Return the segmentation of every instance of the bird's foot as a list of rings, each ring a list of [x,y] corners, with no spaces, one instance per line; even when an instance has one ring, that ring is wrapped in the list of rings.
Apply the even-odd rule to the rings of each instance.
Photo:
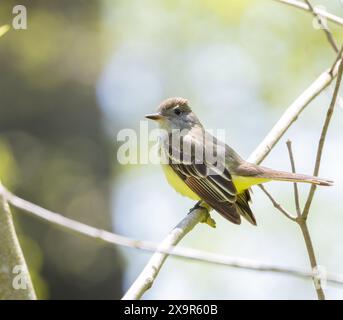
[[[214,219],[211,216],[209,212],[213,209],[204,202],[200,200],[195,205],[188,213],[189,214],[195,210],[200,209],[206,209],[206,215],[202,221],[200,222],[208,224],[210,227],[214,228],[216,227],[216,223]]]
[[[207,214],[205,218],[202,222],[203,223],[205,223],[209,225],[210,227],[215,228],[216,228],[216,222],[211,216],[209,212],[207,210]]]

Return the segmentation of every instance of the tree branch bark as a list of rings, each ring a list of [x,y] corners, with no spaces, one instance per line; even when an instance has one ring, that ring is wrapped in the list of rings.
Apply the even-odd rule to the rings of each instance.
[[[317,295],[319,300],[325,300],[325,295],[321,283],[321,279],[316,276],[317,271],[319,270],[313,246],[306,219],[305,220],[303,216],[300,208],[298,188],[297,187],[297,183],[294,183],[294,190],[295,202],[297,217],[295,221],[300,228],[303,236],[307,251],[313,273],[314,274],[313,281]],[[296,172],[294,157],[290,140],[287,141],[287,146],[289,154],[292,170],[293,173],[297,173]]]
[[[301,215],[300,203],[298,187],[296,181],[294,184],[293,182],[294,192],[294,196],[296,211],[298,217],[302,216]],[[292,142],[289,140],[286,142],[289,154],[289,156],[291,164],[292,172],[295,173],[296,173],[295,162],[293,153],[292,148]]]
[[[9,206],[4,196],[0,194],[0,232],[1,236],[0,253],[0,300],[29,300],[36,299],[36,297],[26,263],[17,237],[14,226],[12,217]]]
[[[250,156],[247,161],[259,164],[269,153],[272,148],[279,140],[301,113],[313,99],[314,99],[324,90],[330,85],[333,80],[337,75],[339,65],[341,60],[337,60],[334,65],[333,68],[327,69],[304,91],[299,96],[287,109],[267,135],[265,138]]]
[[[322,17],[321,15],[317,13],[312,5],[309,0],[305,0],[306,3],[309,8],[309,10],[312,14],[317,20],[320,27],[324,32],[328,41],[332,47],[335,52],[338,53],[339,51],[339,49],[335,40],[331,32],[325,22],[323,22]]]
[[[311,266],[312,270],[314,276],[313,277],[314,286],[319,300],[325,300],[325,295],[322,286],[322,279],[318,278],[317,275],[318,267],[315,255],[311,237],[308,228],[307,223],[306,219],[305,221],[302,217],[297,218],[297,222],[302,232],[307,251]]]
[[[148,263],[143,270],[136,280],[131,286],[122,299],[125,300],[135,300],[140,299],[145,292],[150,289],[162,266],[168,256],[168,254],[157,252],[150,258]],[[208,214],[206,209],[197,209],[193,211],[174,228],[167,236],[162,242],[158,249],[169,248],[178,244],[186,234],[188,234],[200,221],[204,221]]]

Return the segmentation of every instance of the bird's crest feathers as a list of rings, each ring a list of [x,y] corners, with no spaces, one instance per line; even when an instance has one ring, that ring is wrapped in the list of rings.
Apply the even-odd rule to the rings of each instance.
[[[191,111],[191,108],[189,107],[189,103],[187,99],[180,97],[174,97],[164,100],[159,106],[158,111],[161,112],[166,111],[175,107],[178,106],[186,111]]]

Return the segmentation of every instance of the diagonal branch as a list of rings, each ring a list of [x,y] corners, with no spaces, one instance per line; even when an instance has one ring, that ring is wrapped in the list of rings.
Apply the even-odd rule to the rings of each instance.
[[[6,199],[3,194],[0,194],[0,232],[1,236],[0,255],[0,300],[29,300],[36,299],[36,297],[24,256],[17,237],[14,226],[11,212]]]
[[[326,24],[323,20],[321,15],[315,11],[314,7],[312,5],[309,0],[305,0],[306,4],[308,5],[309,9],[314,17],[316,18],[320,27],[324,32],[326,36],[328,41],[336,53],[340,52],[339,51],[338,46],[331,32]]]
[[[343,18],[332,14],[324,10],[318,8],[314,8],[314,12],[319,15],[337,24],[338,25],[343,26]],[[301,9],[305,11],[310,11],[310,10],[309,6],[305,3],[301,1],[295,0],[274,0],[274,1],[295,7]]]
[[[122,300],[135,300],[140,299],[145,292],[150,289],[162,266],[169,254],[164,253],[156,252],[149,261],[134,283],[130,287],[123,297]],[[199,222],[199,216],[203,222],[208,214],[206,209],[196,209],[190,213],[187,217],[187,219],[183,219],[167,236],[160,244],[159,249],[167,248],[167,249],[178,244],[186,234],[190,232]]]
[[[330,73],[332,76],[334,68],[338,66],[340,64],[338,63],[339,61],[342,57],[343,50],[343,46],[342,46],[338,54],[337,55],[337,56],[334,63],[333,64],[330,70]]]
[[[308,105],[311,101],[315,99],[320,93],[328,87],[336,76],[338,70],[338,66],[341,60],[338,60],[332,67],[326,70],[304,91],[300,95],[286,110],[277,122],[264,139],[247,160],[250,162],[258,164],[262,162],[264,158],[268,155],[270,151],[273,147],[279,140],[301,113]]]
[[[263,184],[259,185],[259,186],[261,189],[266,195],[270,200],[276,209],[278,210],[289,219],[293,221],[296,221],[296,217],[295,217],[282,206],[281,205],[281,204],[277,202],[274,198],[266,189]]]

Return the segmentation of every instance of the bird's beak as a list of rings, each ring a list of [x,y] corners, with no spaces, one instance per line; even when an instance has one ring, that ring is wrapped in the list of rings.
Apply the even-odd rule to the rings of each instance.
[[[165,118],[159,113],[155,113],[151,114],[145,115],[145,118],[153,120],[162,120],[160,119]]]

